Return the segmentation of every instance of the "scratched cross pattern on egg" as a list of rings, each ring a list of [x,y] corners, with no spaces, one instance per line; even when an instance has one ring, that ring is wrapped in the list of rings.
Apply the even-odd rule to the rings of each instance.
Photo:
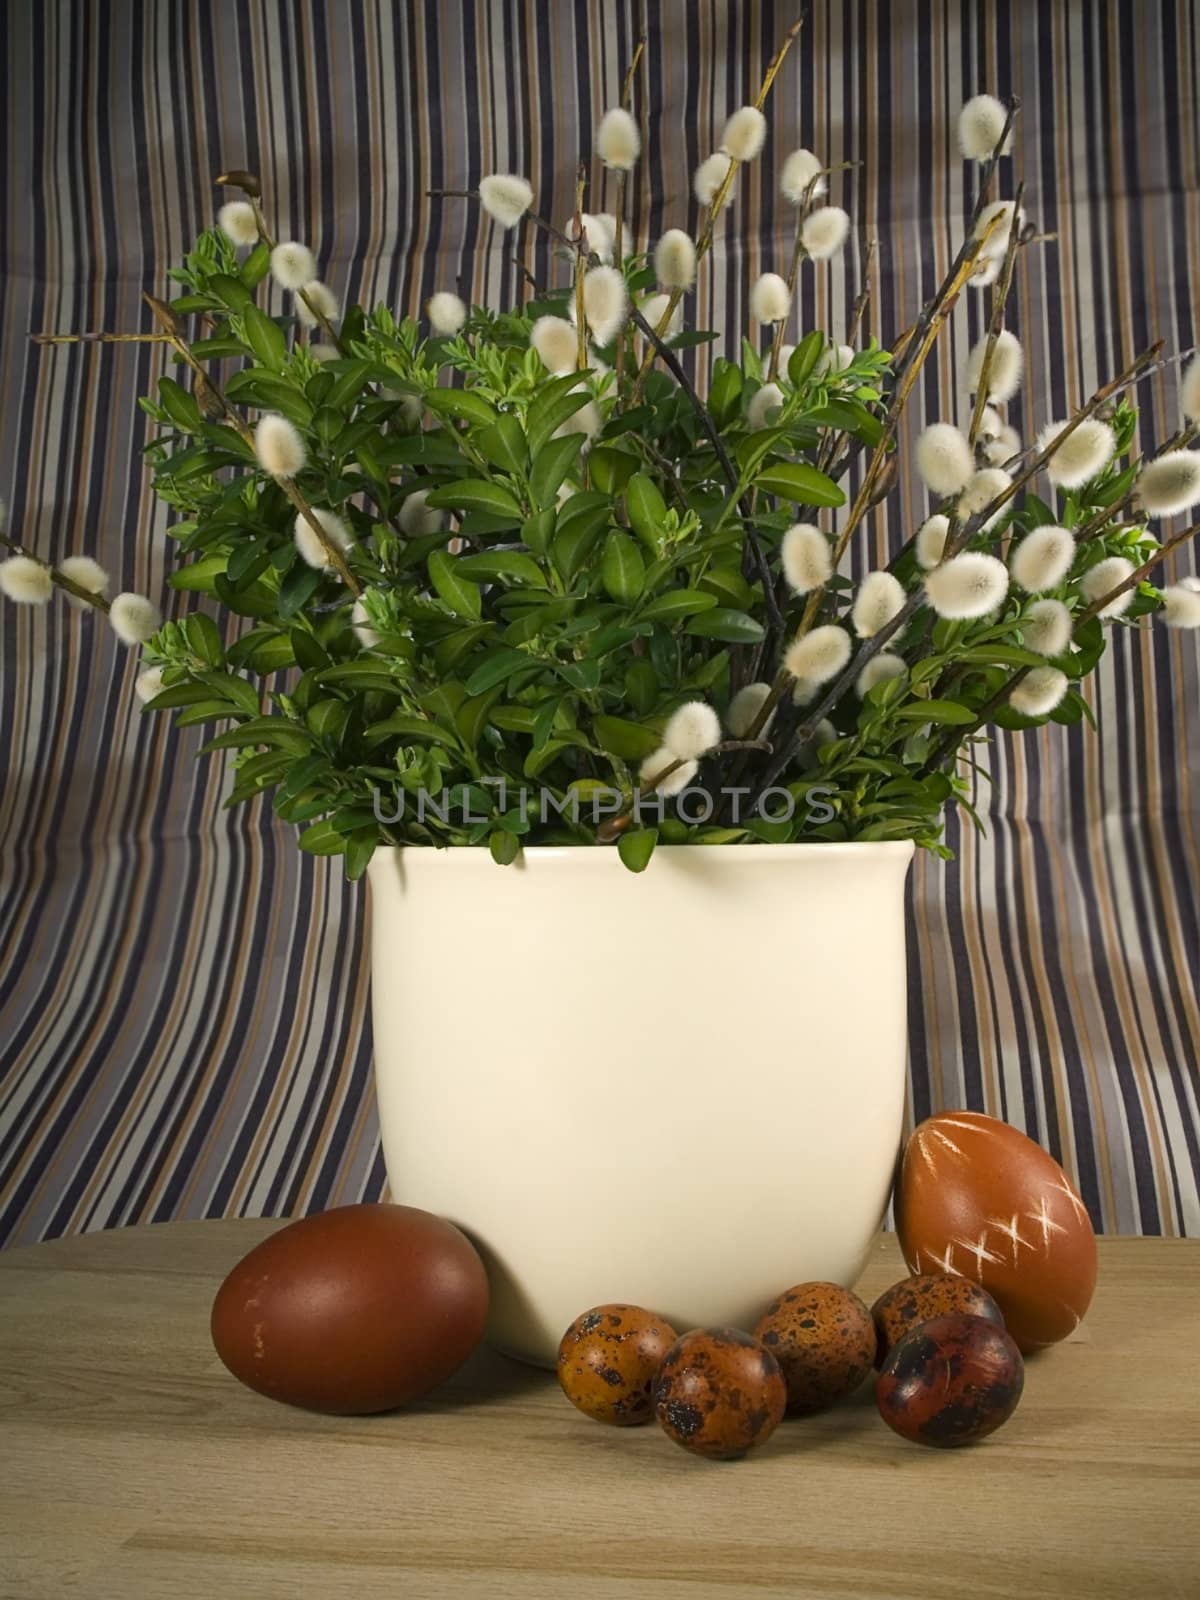
[[[999,1303],[1010,1332],[1024,1352],[1070,1337],[1087,1311],[1095,1285],[1096,1255],[1094,1234],[1087,1208],[1052,1155],[1018,1129],[976,1112],[955,1112],[933,1116],[916,1128],[905,1154],[896,1195],[896,1221],[901,1244],[911,1270],[963,1276],[981,1284]]]

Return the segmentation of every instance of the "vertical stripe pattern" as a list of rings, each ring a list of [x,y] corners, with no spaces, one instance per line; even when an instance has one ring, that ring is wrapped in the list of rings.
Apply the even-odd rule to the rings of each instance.
[[[165,369],[161,346],[31,346],[29,330],[140,329],[142,291],[166,292],[166,271],[221,203],[211,179],[227,166],[258,171],[278,236],[308,240],[339,296],[414,314],[437,287],[498,307],[562,271],[532,228],[502,234],[463,201],[426,198],[500,170],[528,174],[542,214],[562,223],[601,112],[615,101],[644,17],[648,46],[634,95],[646,150],[627,191],[628,222],[640,243],[698,220],[689,178],[732,110],[750,98],[796,7],[787,0],[403,0],[49,0],[0,6],[5,166],[0,204],[0,489],[19,537],[49,557],[94,554],[121,587],[164,596],[170,554],[139,452],[147,431],[136,401]],[[96,617],[71,614],[60,600],[47,609],[0,607],[0,1239],[21,1243],[66,1232],[178,1217],[294,1212],[385,1193],[371,1085],[364,895],[327,862],[304,857],[266,805],[223,811],[229,773],[193,758],[203,736],[138,715],[134,661]],[[974,176],[955,151],[957,108],[980,89],[1022,99],[1016,169],[1044,240],[1021,253],[1011,323],[1026,345],[1029,376],[1009,415],[1027,439],[1159,337],[1180,350],[1198,342],[1200,34],[1196,1],[816,1],[770,99],[765,156],[743,172],[687,313],[727,337],[688,356],[703,382],[712,353],[738,347],[752,278],[787,266],[793,215],[775,187],[779,163],[800,143],[847,167],[831,184],[855,222],[850,246],[829,265],[805,266],[789,338],[816,325],[842,338],[871,238],[878,241],[865,329],[885,340],[910,322],[956,251]],[[968,1105],[1028,1129],[1076,1177],[1097,1226],[1114,1231],[1199,1233],[1200,663],[1195,635],[1121,629],[1087,693],[1100,723],[996,737],[975,800],[986,831],[949,816],[950,861],[920,858],[910,881],[911,1117]],[[961,369],[987,307],[969,290],[913,396],[910,425],[962,414]],[[899,483],[853,556],[856,573],[887,558],[928,511],[903,447]],[[1177,368],[1138,387],[1144,442],[1177,427]],[[611,210],[612,178],[588,202]]]

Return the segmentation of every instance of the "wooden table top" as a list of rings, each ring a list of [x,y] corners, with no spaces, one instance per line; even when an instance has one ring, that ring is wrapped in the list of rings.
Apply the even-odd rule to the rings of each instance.
[[[975,1448],[943,1453],[906,1444],[878,1419],[869,1392],[819,1418],[783,1424],[762,1451],[732,1464],[690,1458],[651,1425],[626,1432],[589,1422],[563,1399],[552,1376],[482,1351],[442,1390],[405,1411],[361,1420],[318,1416],[278,1405],[243,1388],[220,1365],[207,1334],[210,1300],[227,1269],[278,1222],[173,1223],[66,1239],[0,1254],[0,1588],[4,1600],[214,1600],[399,1597],[409,1600],[643,1600],[747,1600],[767,1594],[864,1600],[1180,1596],[1200,1594],[1200,1390],[1193,1365],[1200,1298],[1200,1241],[1103,1239],[1095,1307],[1073,1340],[1030,1360],[1023,1403],[1008,1426]],[[904,1273],[894,1238],[882,1238],[859,1288],[868,1300]]]

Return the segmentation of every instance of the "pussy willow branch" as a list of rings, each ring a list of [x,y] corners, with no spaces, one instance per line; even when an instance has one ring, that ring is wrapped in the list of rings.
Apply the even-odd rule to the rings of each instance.
[[[624,256],[623,244],[624,216],[628,173],[624,168],[617,172],[615,184],[616,191],[613,257],[615,263],[619,268],[623,266]],[[644,53],[646,42],[645,18],[629,65],[624,76],[620,100],[620,107],[627,109],[632,105],[633,86],[638,66]],[[625,331],[622,327],[617,336],[615,355],[616,388],[619,395],[624,373],[626,350]]]
[[[588,261],[587,244],[583,221],[583,207],[587,178],[585,165],[581,162],[577,168],[574,222],[576,237],[574,275],[574,290],[577,331],[577,370],[584,370],[588,365],[587,330],[585,310],[584,282]]]
[[[710,205],[704,227],[696,246],[696,260],[697,268],[712,245],[716,221],[725,203],[741,163],[730,156],[728,170]],[[786,34],[768,66],[753,105],[761,111],[787,54],[803,26],[807,15],[806,5]],[[671,293],[658,325],[658,332],[665,333],[685,291],[676,288]],[[654,353],[648,348],[638,372],[634,390],[635,403],[641,393]]]
[[[1104,507],[1073,533],[1077,544],[1085,543],[1103,534],[1110,523],[1132,512],[1139,497],[1136,482],[1127,494],[1114,504]],[[1155,457],[1174,450],[1189,447],[1200,435],[1200,425],[1191,424],[1180,429],[1154,451]],[[1144,466],[1149,458],[1142,456],[1139,464]]]
[[[28,335],[31,342],[40,345],[54,345],[84,343],[170,343],[169,335],[161,333],[126,333],[98,331],[62,334],[38,333]]]
[[[921,769],[922,774],[936,770],[959,745],[976,734],[994,712],[1010,698],[1013,691],[1026,677],[1032,668],[1023,666],[1001,685],[978,710],[974,723],[965,729],[956,728],[952,734],[944,733],[929,753]],[[1119,596],[1136,587],[1175,549],[1200,535],[1200,522],[1168,540],[1145,562],[1118,585],[1088,605],[1074,620],[1072,639],[1076,638],[1081,628],[1096,617]]]
[[[1018,185],[1015,195],[1008,239],[1002,267],[993,295],[992,312],[981,367],[968,438],[970,449],[974,453],[978,439],[984,411],[988,403],[990,376],[996,348],[1003,328],[1006,302],[1010,291],[1021,231],[1021,204],[1024,192],[1024,182]]]
[[[687,397],[714,452],[731,490],[736,492],[740,482],[739,475],[708,409],[698,395],[677,356],[635,306],[631,311],[631,319],[645,338],[650,348],[660,356]],[[769,565],[753,525],[753,513],[743,497],[739,502],[745,535],[764,589],[764,600],[772,626],[782,632],[783,619],[776,600]]]
[[[868,242],[862,268],[862,283],[854,304],[847,332],[847,343],[853,345],[859,334],[865,312],[871,293],[871,271],[878,248],[878,238],[872,237]]]
[[[46,570],[55,585],[71,596],[104,613],[110,612],[110,602],[103,596],[86,589],[63,574],[52,564],[18,541],[0,530],[0,545],[17,555],[23,556],[34,561]]]
[[[169,335],[172,346],[196,376],[198,400],[202,394],[206,403],[219,409],[220,414],[251,449],[255,449],[254,432],[212,381],[180,332],[176,318],[168,305],[145,292],[143,298],[163,331]],[[330,559],[330,563],[355,597],[359,596],[362,591],[341,550],[331,539],[305,497],[291,479],[278,480],[281,489],[316,535]]]

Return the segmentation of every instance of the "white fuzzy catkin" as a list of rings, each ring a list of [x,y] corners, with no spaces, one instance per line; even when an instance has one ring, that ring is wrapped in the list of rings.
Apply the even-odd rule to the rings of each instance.
[[[1077,488],[1088,482],[1104,470],[1116,450],[1116,440],[1111,426],[1095,418],[1087,418],[1070,434],[1048,459],[1045,470],[1053,483],[1067,489]],[[1037,438],[1037,449],[1039,454],[1048,448],[1066,424],[1053,421],[1042,429]]]
[[[550,374],[561,375],[576,369],[578,354],[578,337],[576,329],[566,319],[551,315],[543,315],[534,322],[531,331],[531,344]]]
[[[259,238],[257,220],[253,207],[246,201],[231,201],[222,206],[217,213],[217,226],[236,248],[255,244]]]
[[[984,207],[972,236],[976,239],[983,239],[993,219],[998,219],[997,225],[987,238],[981,255],[998,261],[1006,255],[1015,205],[1013,200],[998,200]],[[1025,215],[1023,208],[1018,212],[1018,233],[1024,227]]]
[[[80,555],[66,558],[59,565],[59,570],[62,575],[93,595],[102,596],[107,592],[110,580],[108,572],[92,558]],[[66,598],[73,608],[82,610],[89,609],[87,602],[67,593]]]
[[[552,437],[559,438],[576,433],[582,433],[588,442],[595,438],[603,426],[603,418],[598,407],[594,401],[590,400],[555,429]],[[582,383],[574,387],[581,389],[586,386]]]
[[[439,531],[444,525],[444,513],[437,508],[431,507],[427,504],[429,491],[417,490],[404,500],[398,514],[398,522],[401,530],[407,537],[419,537]]]
[[[597,343],[603,347],[614,339],[628,318],[629,305],[627,288],[623,273],[615,267],[602,265],[591,269],[584,275],[583,290],[585,318]]]
[[[1124,557],[1114,556],[1102,560],[1083,574],[1080,580],[1080,590],[1089,602],[1097,601],[1131,577],[1135,569],[1132,563]],[[1136,585],[1124,591],[1103,607],[1098,614],[1103,618],[1114,618],[1123,614],[1133,600],[1136,590]]]
[[[597,129],[595,140],[596,153],[604,165],[617,171],[630,171],[641,154],[641,137],[637,122],[628,110],[618,106],[609,109],[604,115]]]
[[[1003,257],[982,255],[977,260],[974,268],[968,280],[970,287],[978,289],[987,287],[996,282],[1002,269]]]
[[[837,375],[846,370],[854,360],[856,353],[851,345],[830,344],[819,359],[815,369],[818,375]]]
[[[271,252],[270,265],[273,277],[282,288],[293,291],[299,289],[317,277],[317,266],[312,252],[307,246],[295,241],[287,241],[277,244]]]
[[[1064,673],[1054,667],[1033,667],[1022,680],[1014,686],[1008,699],[1013,708],[1026,716],[1039,717],[1051,713],[1063,699],[1069,686],[1069,681]]]
[[[743,105],[728,118],[721,139],[721,148],[738,162],[752,161],[761,153],[767,135],[767,122],[763,112],[753,105]]]
[[[583,213],[579,219],[588,254],[595,254],[603,264],[611,263],[615,244],[615,218],[605,213],[595,215]],[[575,215],[571,215],[562,231],[573,244],[579,241],[580,234],[576,227]]]
[[[804,249],[811,258],[819,260],[829,259],[841,249],[849,233],[850,221],[848,214],[841,208],[834,206],[825,206],[813,210],[804,221],[801,228],[801,239]]]
[[[986,467],[974,472],[958,502],[958,511],[961,519],[966,520],[985,510],[996,498],[1011,487],[1012,480],[1008,473],[997,467]],[[990,531],[1011,508],[1011,502],[1007,502],[982,524],[983,530]]]
[[[807,634],[791,643],[784,657],[784,665],[787,671],[807,684],[819,686],[834,678],[848,663],[852,649],[851,636],[841,626],[826,624],[815,628]]]
[[[828,537],[815,525],[808,523],[796,523],[786,531],[781,544],[781,564],[784,577],[790,589],[797,594],[806,594],[826,583],[833,574],[832,553]]]
[[[819,767],[819,752],[822,746],[833,742],[839,738],[838,730],[828,718],[823,718],[817,723],[810,740],[800,752],[797,759],[802,770],[812,770]]]
[[[1003,424],[996,436],[985,445],[983,452],[986,460],[992,465],[1003,465],[1020,452],[1022,447],[1020,435],[1011,425]]]
[[[143,704],[147,704],[163,691],[163,668],[159,666],[152,666],[141,671],[135,681],[135,692],[138,698]]]
[[[306,564],[315,569],[331,569],[334,564],[332,556],[304,512],[296,515],[293,526],[293,539],[299,553]],[[312,513],[330,542],[344,554],[354,545],[354,537],[342,518],[330,510],[313,507]]]
[[[109,612],[109,621],[112,628],[122,642],[131,647],[145,643],[160,629],[163,620],[160,611],[148,597],[132,592],[121,592],[112,600]]]
[[[1001,330],[993,349],[988,375],[988,399],[994,402],[1004,403],[1011,399],[1020,387],[1024,360],[1022,347],[1015,335],[1008,330]],[[973,394],[979,388],[988,339],[985,335],[971,350],[966,367],[966,386]]]
[[[316,361],[323,363],[340,359],[342,355],[334,345],[322,342],[313,342],[307,346],[308,354]]]
[[[1181,377],[1179,397],[1182,413],[1188,421],[1200,423],[1200,354],[1194,356],[1184,369]]]
[[[443,336],[454,336],[461,330],[467,319],[467,307],[459,296],[449,291],[437,291],[427,300],[425,309],[434,333]]]
[[[369,623],[368,614],[363,598],[359,597],[355,600],[351,613],[352,630],[362,646],[367,649],[373,649],[380,641],[380,635]]]
[[[667,310],[671,297],[669,293],[664,292],[647,297],[642,303],[639,309],[641,315],[651,328],[657,330]],[[683,320],[683,304],[677,304],[664,331],[664,337],[671,337],[681,331]]]
[[[931,516],[923,523],[917,534],[915,542],[915,556],[918,564],[922,569],[929,570],[937,566],[942,560],[949,527],[949,517],[939,513]]]
[[[708,754],[721,740],[720,720],[715,710],[705,702],[697,700],[685,703],[672,714],[663,733],[663,744],[677,759],[696,760]]]
[[[307,458],[305,445],[297,429],[287,418],[275,413],[268,413],[261,418],[255,429],[255,449],[258,460],[264,471],[278,480],[294,478],[304,468]]]
[[[53,584],[49,568],[34,558],[18,554],[0,562],[0,591],[12,601],[23,604],[44,604],[49,601],[53,593]]]
[[[791,294],[784,279],[776,273],[767,272],[760,275],[751,286],[749,301],[751,316],[758,322],[769,324],[780,322],[787,318],[791,307]]]
[[[697,761],[691,760],[681,761],[664,745],[645,759],[639,769],[639,784],[644,790],[652,786],[654,791],[669,797],[677,794],[684,790],[696,775],[698,768]],[[660,773],[666,775],[656,782],[652,782]],[[673,765],[676,770],[668,771]]]
[[[939,616],[952,620],[965,620],[987,616],[1001,605],[1007,593],[1009,575],[1003,563],[994,556],[978,552],[965,552],[953,557],[929,572],[925,580],[926,593],[930,604]]]
[[[958,122],[958,139],[961,152],[966,160],[986,161],[993,155],[1004,131],[1008,111],[1003,103],[989,94],[980,94],[967,101],[960,111]],[[1000,154],[1007,154],[1011,149],[1013,133],[1010,129]]]
[[[804,148],[799,148],[791,153],[783,163],[780,176],[780,189],[785,198],[795,205],[803,204],[812,183],[811,197],[817,198],[826,191],[825,177],[816,177],[823,167],[820,159],[812,152]]]
[[[981,413],[978,439],[984,443],[998,438],[1004,426],[1001,416],[991,405],[986,405]]]
[[[1164,606],[1163,616],[1167,626],[1176,629],[1191,629],[1200,628],[1200,590],[1181,583],[1165,587],[1162,591]]]
[[[1066,578],[1074,561],[1076,550],[1074,537],[1067,529],[1053,525],[1045,525],[1034,529],[1017,544],[1009,556],[1009,567],[1013,580],[1028,593],[1034,594],[1058,587]]]
[[[675,228],[667,231],[659,241],[654,253],[654,268],[658,283],[668,290],[685,290],[691,287],[696,275],[696,248],[691,236],[682,229]]]
[[[734,738],[745,738],[753,727],[763,706],[771,692],[771,684],[764,682],[755,682],[745,686],[731,699],[725,715],[726,727]],[[774,721],[776,713],[772,711],[759,731],[758,736],[765,737]],[[1200,595],[1196,600],[1200,606]]]
[[[699,164],[693,173],[693,191],[699,203],[705,207],[711,206],[732,165],[731,159],[726,153],[717,151]],[[735,183],[731,182],[726,198],[726,203],[732,203],[735,191]]]
[[[768,382],[758,389],[749,402],[747,408],[747,420],[750,428],[756,430],[766,426],[768,420],[767,413],[772,409],[783,405],[785,396],[779,385],[774,382]]]
[[[884,570],[877,570],[867,574],[859,586],[850,614],[852,625],[859,638],[868,639],[873,637],[891,622],[903,608],[906,598],[904,587],[894,575]]]
[[[1045,599],[1034,602],[1021,617],[1021,634],[1024,647],[1036,654],[1047,657],[1059,657],[1069,646],[1073,631],[1072,615],[1064,603],[1053,599]]]
[[[295,297],[295,310],[298,321],[308,329],[318,325],[321,317],[332,324],[340,315],[340,305],[336,296],[328,286],[319,280],[313,279],[304,285],[302,293],[298,291]]]
[[[1188,509],[1200,500],[1200,451],[1181,449],[1167,452],[1143,466],[1136,483],[1136,489],[1142,506],[1150,516],[1170,517]]]
[[[533,203],[533,189],[525,178],[512,174],[494,174],[482,178],[479,187],[480,202],[487,213],[502,227],[507,229],[515,226]]]
[[[974,465],[968,439],[958,428],[948,423],[934,423],[923,430],[916,443],[916,462],[919,475],[929,489],[939,495],[957,494],[965,488],[973,473]]]
[[[907,670],[905,662],[898,655],[883,650],[867,662],[856,679],[855,688],[858,698],[865,698],[870,689],[880,683],[903,675]]]

